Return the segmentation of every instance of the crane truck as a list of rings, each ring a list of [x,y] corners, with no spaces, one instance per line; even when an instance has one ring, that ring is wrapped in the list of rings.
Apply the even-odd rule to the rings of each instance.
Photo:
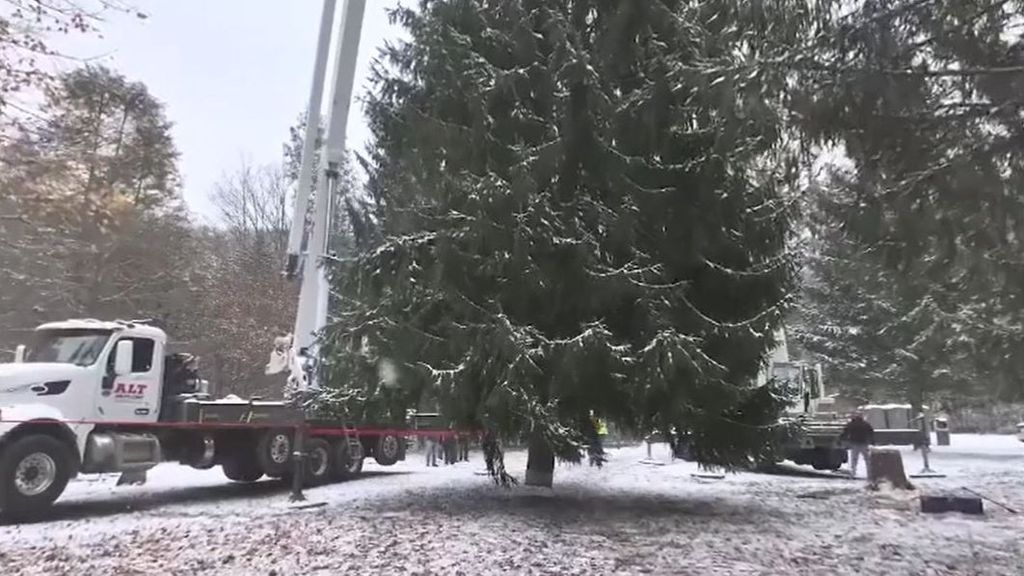
[[[0,364],[0,513],[9,518],[26,518],[43,512],[62,494],[70,479],[78,474],[120,473],[130,481],[161,462],[177,462],[200,470],[220,466],[228,480],[253,483],[265,476],[284,478],[291,474],[295,434],[300,425],[307,426],[305,479],[310,485],[353,477],[361,472],[364,457],[373,457],[380,465],[392,465],[404,457],[405,444],[399,432],[381,429],[357,432],[345,421],[310,420],[294,403],[232,397],[213,399],[196,369],[194,358],[184,353],[167,354],[167,337],[162,329],[140,322],[70,320],[39,325],[29,346],[19,346],[14,363]]]
[[[787,420],[800,420],[800,433],[788,439],[782,447],[780,456],[797,464],[810,466],[817,470],[838,470],[847,462],[848,454],[841,435],[847,421],[845,415],[836,410],[835,398],[826,392],[821,364],[794,360],[789,353],[785,328],[779,328],[775,335],[776,347],[770,351],[755,384],[762,386],[773,380],[786,391],[790,402],[782,417]],[[920,445],[923,432],[917,427],[884,425],[880,422],[875,424],[875,442],[879,445]],[[693,454],[688,438],[675,438],[674,455],[685,460],[693,460]],[[874,406],[861,406],[861,411],[874,410]],[[905,417],[904,422],[909,423],[910,417]]]
[[[779,344],[770,354],[770,362],[759,378],[759,384],[764,384],[771,378],[782,384],[790,393],[791,403],[784,417],[800,419],[802,424],[800,433],[786,443],[782,448],[784,458],[798,464],[811,466],[817,470],[837,470],[848,460],[847,449],[841,437],[848,416],[836,410],[835,397],[826,393],[821,365],[792,360],[788,351],[785,331],[780,329],[776,339]],[[857,411],[868,412],[868,420],[873,423],[875,443],[879,445],[894,446],[921,445],[928,431],[909,425],[914,419],[909,415],[910,407],[894,407],[888,412],[904,412],[902,423],[896,417],[876,419],[870,417],[877,408],[886,408],[872,405],[859,406]]]
[[[253,482],[265,476],[288,477],[315,483],[358,475],[365,457],[373,457],[380,465],[391,465],[404,458],[405,442],[402,431],[355,429],[350,422],[312,419],[299,402],[269,401],[258,398],[213,398],[197,372],[195,357],[167,351],[167,334],[159,327],[140,321],[67,320],[39,325],[31,343],[17,347],[14,363],[0,364],[0,516],[22,518],[40,514],[53,504],[76,474],[121,473],[124,482],[137,482],[156,464],[170,461],[200,469],[220,466],[230,481]],[[326,325],[329,289],[321,261],[327,249],[331,207],[345,150],[345,132],[352,92],[365,0],[345,0],[341,18],[335,18],[337,0],[324,0],[308,108],[311,116],[307,128],[285,268],[285,275],[301,282],[294,330],[290,336],[276,341],[267,373],[288,372],[286,389],[305,400],[318,389],[317,333]],[[322,105],[332,39],[335,45],[334,74],[327,106]],[[317,116],[326,107],[324,138],[317,139]],[[336,19],[341,36],[334,34]]]

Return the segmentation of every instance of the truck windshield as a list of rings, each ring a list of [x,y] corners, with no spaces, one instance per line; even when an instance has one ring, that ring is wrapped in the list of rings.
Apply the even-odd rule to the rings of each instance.
[[[781,382],[788,383],[795,385],[799,383],[800,371],[798,367],[788,364],[777,363],[772,368],[772,376]]]
[[[49,330],[39,331],[35,333],[33,342],[26,348],[25,363],[42,363],[47,362],[73,364],[80,366],[91,366],[97,361],[111,335],[110,331],[86,329],[69,329],[65,330]]]

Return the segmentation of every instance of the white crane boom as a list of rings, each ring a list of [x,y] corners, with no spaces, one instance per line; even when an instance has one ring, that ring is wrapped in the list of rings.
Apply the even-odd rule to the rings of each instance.
[[[304,258],[300,258],[313,172],[318,158],[314,151],[320,123],[320,112],[336,0],[325,0],[316,57],[313,82],[292,228],[290,233],[286,274],[293,275],[300,265],[302,269],[299,299],[292,338],[275,342],[275,354],[267,368],[267,372],[280,372],[287,366],[290,371],[289,387],[300,391],[314,385],[315,371],[309,370],[310,362],[316,355],[315,347],[317,335],[326,324],[329,300],[329,288],[326,271],[322,265],[322,257],[327,253],[332,211],[332,199],[337,190],[346,149],[346,130],[355,78],[355,71],[366,0],[346,0],[340,24],[340,37],[336,45],[335,66],[326,125],[319,156],[320,162],[310,229]]]
[[[320,127],[319,118],[322,103],[328,58],[332,36],[332,30],[336,7],[336,0],[324,0],[315,59],[312,84],[308,105],[299,176],[295,191],[295,208],[288,241],[285,273],[290,280],[298,272],[305,234],[305,227],[315,162],[306,161],[313,158],[316,153],[318,133]]]

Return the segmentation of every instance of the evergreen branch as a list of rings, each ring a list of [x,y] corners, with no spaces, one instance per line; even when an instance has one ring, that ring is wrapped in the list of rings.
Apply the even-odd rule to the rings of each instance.
[[[647,289],[662,290],[670,290],[680,288],[689,285],[689,282],[682,280],[665,284],[656,284],[640,281],[629,277],[628,281],[635,286]]]
[[[736,270],[714,262],[703,256],[700,257],[702,262],[710,268],[737,277],[762,277],[776,273],[783,268],[791,263],[793,256],[785,253],[775,258],[771,262],[763,263],[759,266],[753,266],[751,270]]]
[[[611,269],[606,267],[602,270],[596,271],[592,268],[585,268],[588,275],[598,278],[605,278],[621,276],[632,276],[650,273],[654,273],[659,275],[663,273],[663,265],[657,264],[642,268],[633,267],[635,263],[632,261],[617,269]]]
[[[980,67],[956,69],[952,68],[935,69],[926,67],[914,68],[862,68],[808,64],[802,67],[804,70],[829,73],[834,75],[851,74],[867,75],[878,74],[887,76],[912,77],[943,78],[1024,74],[1024,65]]]
[[[938,0],[914,0],[894,6],[871,16],[857,23],[855,29],[865,28],[870,25],[893,19],[906,13],[936,2]],[[863,9],[854,9],[838,18],[839,22],[848,21],[858,16],[864,15]]]

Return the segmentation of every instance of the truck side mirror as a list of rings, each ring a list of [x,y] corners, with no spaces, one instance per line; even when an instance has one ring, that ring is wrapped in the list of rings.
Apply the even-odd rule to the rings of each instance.
[[[130,340],[122,340],[117,343],[115,353],[114,375],[119,376],[124,376],[130,374],[132,370],[132,364],[134,348],[134,343]]]
[[[14,358],[14,363],[23,363],[25,359],[26,346],[22,344],[16,346]]]

